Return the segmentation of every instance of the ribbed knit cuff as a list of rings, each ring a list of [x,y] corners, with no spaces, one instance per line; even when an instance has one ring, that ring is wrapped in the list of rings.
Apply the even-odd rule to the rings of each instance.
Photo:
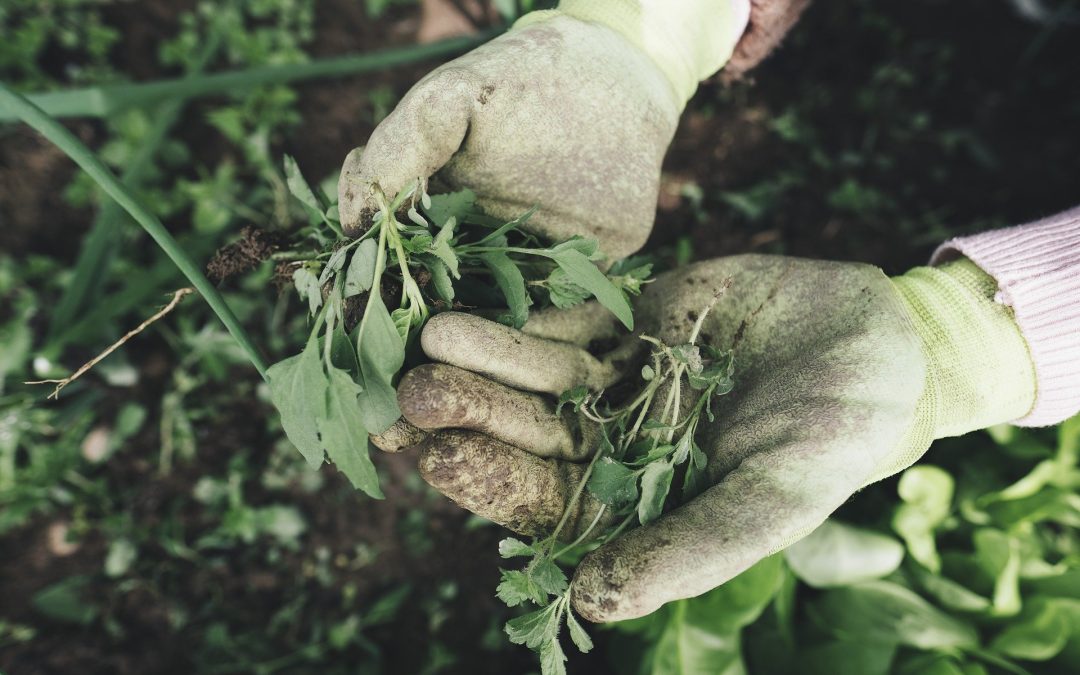
[[[560,15],[605,25],[618,33],[647,54],[668,79],[682,108],[697,89],[698,82],[719,71],[730,58],[748,22],[750,11],[749,0],[561,0],[557,10],[544,10],[526,14],[514,24],[517,28]]]
[[[1080,411],[1080,207],[1032,223],[950,240],[939,246],[930,263],[936,265],[965,255],[998,282],[996,301],[1012,308],[1018,326],[1028,345],[1034,364],[1037,382],[1036,400],[1031,412],[1012,423],[1022,426],[1044,426],[1058,423]]]

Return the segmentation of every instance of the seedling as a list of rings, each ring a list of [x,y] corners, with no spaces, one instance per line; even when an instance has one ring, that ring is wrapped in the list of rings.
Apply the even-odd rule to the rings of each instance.
[[[474,194],[464,191],[430,197],[414,182],[391,200],[379,194],[379,211],[370,229],[357,239],[344,239],[334,204],[304,179],[292,158],[286,158],[285,171],[291,192],[304,205],[324,243],[323,250],[292,263],[291,279],[315,321],[303,352],[273,365],[268,372],[272,399],[280,411],[285,432],[313,468],[320,466],[327,455],[357,488],[374,497],[382,497],[375,471],[367,453],[367,434],[385,432],[400,416],[393,384],[405,361],[406,351],[431,313],[457,307],[504,304],[501,321],[519,328],[526,322],[530,305],[542,302],[566,308],[593,296],[629,329],[634,328],[627,294],[636,294],[652,268],[646,264],[628,269],[624,263],[609,277],[594,264],[599,257],[596,240],[576,237],[549,247],[522,230],[532,212],[504,224],[485,216],[476,208]],[[363,303],[362,315],[354,327],[348,325],[355,304]],[[407,213],[406,223],[398,219],[401,212]],[[492,280],[500,295],[492,295]]]
[[[566,657],[558,639],[564,622],[574,643],[582,653],[590,651],[593,643],[573,614],[570,602],[572,585],[558,563],[579,559],[582,552],[610,542],[635,523],[645,525],[661,516],[678,466],[684,470],[678,502],[685,502],[703,490],[707,458],[694,439],[702,414],[713,420],[712,400],[733,390],[733,354],[697,342],[702,324],[716,298],[700,313],[686,344],[671,346],[644,334],[640,338],[652,345],[651,361],[641,369],[642,390],[626,405],[611,407],[601,393],[593,394],[582,386],[566,392],[559,399],[557,411],[568,405],[600,428],[600,442],[552,534],[526,543],[513,537],[502,540],[498,548],[503,558],[522,557],[530,559],[522,570],[503,570],[497,596],[510,607],[532,603],[540,608],[506,622],[505,630],[512,642],[537,650],[544,675],[564,675]],[[577,511],[585,488],[602,504],[589,524],[573,542],[566,544],[559,538],[571,515]],[[697,396],[686,415],[682,404],[686,396]],[[606,514],[614,526],[597,531]]]

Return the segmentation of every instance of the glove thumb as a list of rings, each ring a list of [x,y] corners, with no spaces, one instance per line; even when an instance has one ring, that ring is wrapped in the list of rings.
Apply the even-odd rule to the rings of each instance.
[[[450,70],[439,70],[434,72],[414,86],[397,107],[373,132],[366,147],[359,147],[350,152],[344,162],[338,187],[339,211],[342,226],[349,236],[358,236],[369,229],[379,208],[376,196],[380,190],[389,201],[402,189],[418,179],[426,189],[426,180],[443,166],[459,148],[465,136],[472,111],[473,99],[466,77],[459,77]]]

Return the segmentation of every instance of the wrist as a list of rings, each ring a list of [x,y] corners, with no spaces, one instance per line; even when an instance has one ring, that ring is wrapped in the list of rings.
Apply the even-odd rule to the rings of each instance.
[[[603,25],[615,31],[647,55],[667,79],[680,106],[684,106],[696,89],[699,82],[720,70],[729,59],[748,22],[750,10],[750,0],[562,0],[557,10],[533,12],[522,17],[514,26],[519,27],[560,15]]]
[[[952,436],[1023,417],[1033,408],[1036,391],[1036,379],[1031,353],[1010,309],[993,300],[998,286],[992,277],[966,258],[933,268],[920,267],[892,280],[908,313],[914,329],[921,339],[927,363],[926,387],[919,408],[919,422],[933,438]]]

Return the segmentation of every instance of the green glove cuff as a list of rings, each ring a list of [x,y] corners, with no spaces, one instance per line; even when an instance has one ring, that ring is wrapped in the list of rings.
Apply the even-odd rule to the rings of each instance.
[[[1009,308],[993,300],[998,285],[993,278],[968,259],[964,258],[936,267],[920,267],[892,280],[916,332],[922,339],[927,366],[926,386],[917,408],[914,426],[895,452],[895,463],[874,480],[890,475],[914,462],[934,439],[958,435],[1022,417],[1030,411],[1035,402],[1036,380],[1032,356]]]
[[[746,17],[738,17],[731,0],[561,0],[558,9],[533,12],[524,16],[515,23],[515,29],[561,15],[604,25],[614,30],[648,55],[670,82],[680,107],[684,107],[700,81],[719,71],[730,58],[745,26]]]

